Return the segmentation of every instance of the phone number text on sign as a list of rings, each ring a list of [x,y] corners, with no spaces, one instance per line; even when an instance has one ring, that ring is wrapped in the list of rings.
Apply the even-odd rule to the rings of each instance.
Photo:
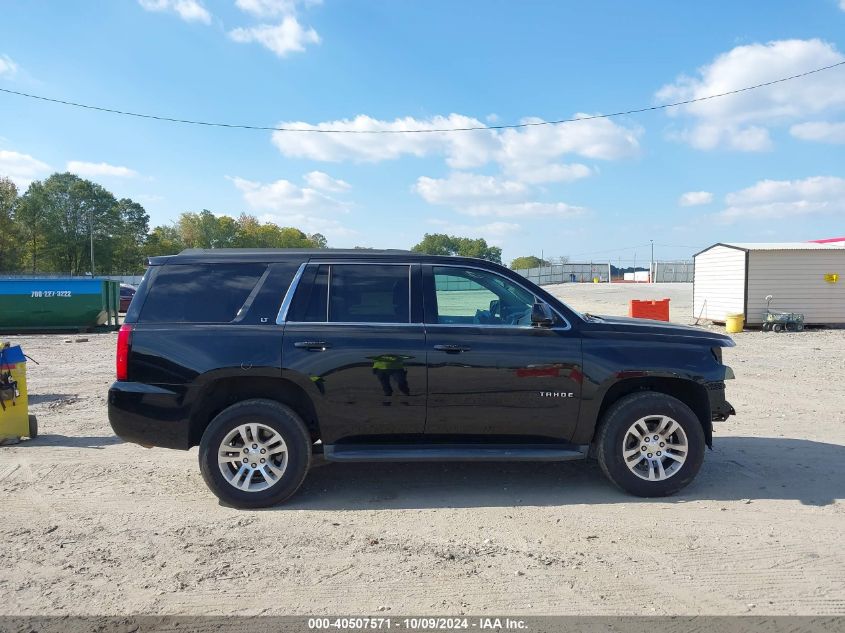
[[[51,291],[33,290],[30,296],[34,298],[53,297],[72,297],[72,292],[68,290],[58,291]]]

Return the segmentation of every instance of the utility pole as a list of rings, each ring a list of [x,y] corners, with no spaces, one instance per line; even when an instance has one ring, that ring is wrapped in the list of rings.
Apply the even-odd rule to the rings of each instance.
[[[93,225],[93,207],[89,211],[89,221],[90,243],[91,274],[92,279],[94,276],[94,248]]]
[[[654,244],[653,240],[654,239],[650,240],[651,246],[651,256],[650,275],[650,279],[651,283],[654,283],[655,272],[654,265],[655,267],[654,260]]]

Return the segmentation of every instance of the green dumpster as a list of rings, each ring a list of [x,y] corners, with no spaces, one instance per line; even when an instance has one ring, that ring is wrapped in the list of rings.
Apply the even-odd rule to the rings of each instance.
[[[89,330],[101,326],[118,328],[119,290],[120,282],[100,279],[73,278],[61,279],[54,278],[32,279],[0,279],[0,331],[53,330]]]

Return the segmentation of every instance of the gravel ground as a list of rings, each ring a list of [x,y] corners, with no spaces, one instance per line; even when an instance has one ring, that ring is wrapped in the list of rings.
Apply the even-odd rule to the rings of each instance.
[[[629,497],[609,486],[594,463],[530,464],[317,464],[291,502],[266,511],[239,511],[219,505],[199,477],[195,449],[187,453],[127,445],[113,436],[106,418],[106,392],[113,375],[114,334],[87,335],[88,343],[66,343],[67,335],[10,337],[42,364],[29,366],[32,409],[39,417],[42,437],[0,450],[0,591],[3,614],[302,614],[383,612],[410,614],[508,613],[523,614],[845,614],[845,505],[845,391],[841,383],[845,362],[845,330],[816,330],[793,334],[740,333],[724,357],[737,373],[728,393],[739,414],[716,427],[715,446],[695,483],[670,499],[646,500]],[[551,288],[578,310],[624,315],[628,298],[672,298],[673,320],[690,322],[691,286],[568,285]]]

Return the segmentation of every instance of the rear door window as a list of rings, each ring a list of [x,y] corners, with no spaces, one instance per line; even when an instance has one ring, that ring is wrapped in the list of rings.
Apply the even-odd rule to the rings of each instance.
[[[364,265],[343,264],[330,266],[329,322],[370,323],[408,323],[410,319],[409,270],[408,265]]]
[[[147,322],[229,323],[234,319],[267,268],[267,264],[174,264],[161,266],[157,271],[143,305],[139,321]]]
[[[323,264],[318,266],[313,277],[305,274],[293,302],[288,320],[295,322],[371,323],[409,323],[410,314],[409,266],[384,264]],[[314,280],[310,283],[306,282],[309,278]]]

